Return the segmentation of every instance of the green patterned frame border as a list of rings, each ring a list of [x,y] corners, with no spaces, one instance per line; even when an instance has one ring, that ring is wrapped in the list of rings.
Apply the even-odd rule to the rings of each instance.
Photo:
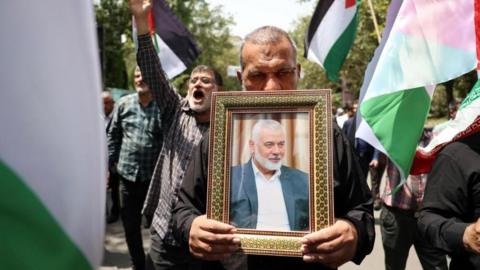
[[[288,91],[266,92],[261,91],[237,92],[221,92],[213,93],[212,102],[210,141],[207,201],[207,214],[208,218],[224,222],[228,222],[229,180],[229,174],[230,162],[228,144],[230,136],[229,128],[232,112],[238,111],[256,113],[266,113],[282,111],[297,111],[308,112],[310,117],[310,181],[310,232],[316,231],[333,224],[333,191],[332,148],[331,90],[298,90],[296,91]],[[302,256],[301,249],[301,238],[309,232],[266,231],[246,229],[237,229],[243,251],[248,254],[255,254],[285,256]]]

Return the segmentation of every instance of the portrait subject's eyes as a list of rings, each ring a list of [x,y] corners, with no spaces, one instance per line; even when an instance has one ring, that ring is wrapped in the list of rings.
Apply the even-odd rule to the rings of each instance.
[[[275,143],[273,142],[265,142],[264,145],[267,149],[270,149],[274,147],[275,145]],[[282,149],[283,147],[284,149],[285,143],[283,140],[282,142],[280,142],[276,144],[278,148]]]
[[[274,143],[272,142],[268,142],[264,143],[264,146],[269,149],[273,147],[274,145]]]

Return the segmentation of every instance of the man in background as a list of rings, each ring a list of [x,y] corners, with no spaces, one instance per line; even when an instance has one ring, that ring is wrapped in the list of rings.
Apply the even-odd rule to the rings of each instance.
[[[446,146],[439,152],[434,162],[425,191],[425,196],[419,218],[418,227],[422,236],[436,247],[449,254],[451,258],[450,269],[480,269],[480,132],[477,131],[469,136]]]
[[[148,85],[143,81],[141,72],[137,66],[134,77],[135,93],[122,97],[115,108],[108,132],[108,148],[110,169],[117,172],[120,180],[121,216],[125,232],[126,240],[132,261],[135,270],[145,270],[145,256],[141,232],[141,225],[142,217],[141,212],[148,189],[157,157],[162,144],[161,117],[160,111],[153,99]]]
[[[102,95],[101,93],[104,111],[104,115],[105,125],[106,129],[108,125],[109,124],[112,117],[112,113],[114,108],[114,105],[115,103],[111,94],[109,91],[102,91]]]
[[[210,122],[210,112],[211,96],[213,92],[222,90],[223,80],[219,73],[212,68],[204,65],[197,66],[192,70],[188,83],[188,89],[186,98],[179,96],[169,82],[163,70],[150,36],[147,14],[150,8],[150,4],[144,5],[143,0],[130,0],[130,7],[137,26],[138,42],[137,61],[146,81],[150,87],[154,98],[162,115],[162,128],[165,132],[161,151],[157,161],[143,210],[143,214],[152,219],[151,228],[151,238],[152,242],[147,259],[147,269],[188,269],[192,263],[190,254],[173,238],[172,210],[178,199],[177,195],[178,189],[184,179],[185,171],[191,161],[192,154],[197,147],[203,135],[208,129]]]
[[[109,167],[109,172],[107,181],[108,189],[110,189],[111,207],[108,209],[107,207],[107,223],[109,224],[114,222],[118,220],[119,216],[120,203],[119,196],[119,184],[118,175],[115,170],[111,170]],[[108,128],[112,118],[112,114],[114,107],[114,101],[112,96],[109,91],[103,91],[101,97],[102,95],[103,106],[104,110],[104,114],[103,116],[105,123],[106,132],[108,132]],[[108,198],[108,191],[107,196]]]
[[[410,248],[414,246],[423,269],[433,269],[444,270],[448,269],[445,253],[436,248],[424,237],[420,233],[417,227],[418,212],[422,204],[426,183],[427,185],[427,175],[408,175],[405,183],[400,186],[402,180],[399,171],[393,162],[387,158],[387,174],[385,188],[383,195],[383,204],[381,208],[380,220],[382,241],[385,257],[385,270],[405,270]]]
[[[374,236],[373,202],[363,174],[348,142],[343,136],[339,127],[333,122],[333,160],[335,217],[336,221],[332,226],[306,235],[302,240],[303,258],[258,256],[247,256],[248,269],[325,269],[336,268],[349,260],[359,264],[373,248]],[[174,211],[175,233],[178,240],[186,246],[195,257],[200,258],[207,268],[220,267],[217,261],[226,259],[239,249],[240,240],[235,234],[236,228],[231,225],[209,219],[205,216],[206,208],[208,157],[208,136],[206,136],[195,153],[179,193],[179,199]],[[246,36],[241,47],[241,71],[236,74],[246,90],[276,91],[296,89],[300,74],[300,66],[296,61],[296,50],[292,40],[286,32],[273,26],[264,26]],[[316,262],[321,264],[308,264]]]

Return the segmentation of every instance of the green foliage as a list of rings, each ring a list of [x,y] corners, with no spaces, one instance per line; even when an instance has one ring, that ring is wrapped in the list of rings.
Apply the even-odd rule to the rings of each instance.
[[[363,81],[364,75],[367,66],[373,56],[374,52],[378,45],[375,29],[367,0],[363,0],[359,10],[359,18],[356,38],[353,46],[340,72],[340,76],[344,81],[343,87],[340,82],[331,82],[327,80],[325,72],[316,64],[303,58],[303,39],[310,20],[310,16],[299,18],[296,25],[295,30],[291,33],[298,46],[298,60],[301,64],[303,69],[304,77],[300,84],[301,87],[309,89],[318,88],[329,88],[334,90],[334,92],[338,92],[345,88],[353,93],[357,98]],[[444,119],[448,113],[448,102],[445,87],[444,85],[439,85],[434,94],[432,101],[430,116]],[[454,80],[453,91],[455,99],[461,99],[465,97],[471,89],[477,80],[476,72],[473,71]],[[386,22],[386,17],[389,1],[372,1],[380,31],[382,31]],[[337,101],[333,103],[339,107],[341,99],[337,93]],[[299,3],[313,1],[311,0],[297,0]]]
[[[476,70],[474,70],[456,79],[454,85],[454,95],[457,99],[461,99],[465,98],[472,88],[477,81],[477,74]]]
[[[171,82],[175,89],[177,89],[178,93],[182,96],[186,96],[187,94],[187,89],[186,85],[190,76],[189,75],[188,73],[184,72],[183,73],[179,75]]]
[[[226,77],[227,65],[238,65],[238,54],[231,41],[228,26],[233,23],[232,18],[223,16],[220,7],[211,8],[205,0],[167,0],[174,12],[185,25],[193,35],[202,52],[199,57],[186,71],[175,78],[172,82],[181,94],[185,94],[187,81],[191,71],[196,65],[203,64],[214,67],[223,76],[226,89],[240,89],[239,83],[234,79]],[[107,87],[124,88],[130,88],[133,84],[133,73],[136,63],[135,50],[131,30],[131,16],[128,6],[128,0],[101,0],[99,4],[95,6],[96,15],[98,24],[103,26],[104,30],[104,72],[104,82]],[[122,44],[121,39],[122,34],[127,37],[127,41]]]
[[[359,11],[359,18],[356,38],[353,46],[340,73],[342,78],[347,80],[350,90],[358,97],[359,92],[362,85],[365,72],[368,64],[372,58],[375,50],[379,45],[372,17],[367,1],[362,1]],[[388,8],[389,1],[373,1],[376,18],[381,32],[385,26],[386,18],[386,12]]]
[[[186,86],[191,70],[196,66],[201,64],[210,66],[216,69],[222,76],[224,80],[224,88],[231,90],[239,89],[240,85],[236,79],[227,78],[227,65],[238,65],[238,53],[232,44],[229,29],[228,27],[233,23],[233,18],[222,15],[221,7],[212,7],[204,0],[167,0],[171,8],[193,35],[201,50],[200,56],[182,75],[178,76],[174,79],[173,83],[179,90],[179,92],[184,94],[186,90]]]
[[[443,118],[448,117],[448,109],[449,103],[464,99],[471,89],[477,80],[477,75],[475,70],[453,80],[453,100],[448,100],[446,90],[445,84],[441,84],[436,87],[432,100],[430,114],[432,117]]]
[[[432,100],[430,111],[430,116],[436,118],[440,118],[446,116],[448,113],[448,105],[446,92],[445,87],[444,85],[440,85],[436,87]]]
[[[131,36],[131,16],[128,7],[128,3],[124,1],[110,0],[102,0],[97,4],[95,6],[95,11],[97,24],[103,28],[103,44],[99,45],[103,47],[103,63],[102,70],[103,84],[107,87],[121,88],[126,89],[129,84],[127,68],[124,57],[129,54],[133,47],[131,43],[122,44],[121,39],[122,35]]]

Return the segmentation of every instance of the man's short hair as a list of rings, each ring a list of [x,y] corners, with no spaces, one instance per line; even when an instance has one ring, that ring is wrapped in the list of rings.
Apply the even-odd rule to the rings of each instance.
[[[254,142],[258,142],[260,136],[260,132],[262,129],[281,130],[285,134],[283,127],[278,121],[270,119],[259,119],[254,125],[252,129],[252,133],[251,138]]]
[[[287,39],[290,44],[292,48],[294,57],[296,62],[296,45],[287,32],[277,27],[273,26],[265,26],[258,28],[245,36],[240,48],[240,64],[242,72],[244,68],[243,53],[243,49],[246,43],[249,43],[257,45],[265,45],[280,42],[283,38]]]
[[[214,69],[208,66],[204,65],[198,65],[192,70],[191,74],[197,73],[200,72],[209,72],[213,74],[214,75],[214,79],[217,86],[223,87],[223,79],[221,75]]]
[[[344,113],[351,112],[353,111],[353,107],[352,104],[348,103],[343,107],[343,109]]]

